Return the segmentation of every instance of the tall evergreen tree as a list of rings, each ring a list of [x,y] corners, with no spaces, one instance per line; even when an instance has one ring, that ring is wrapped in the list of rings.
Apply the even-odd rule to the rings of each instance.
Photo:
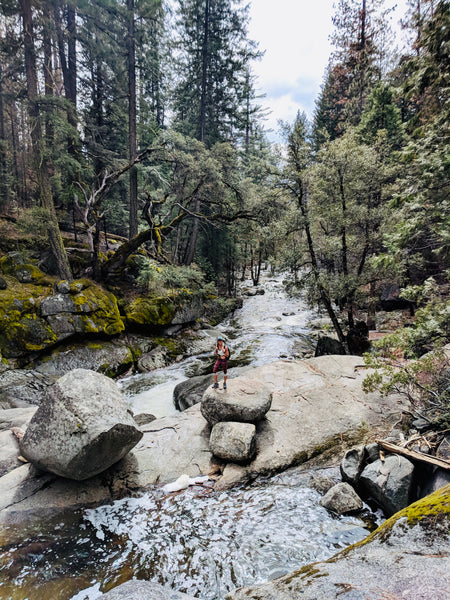
[[[236,134],[249,128],[249,122],[241,118],[244,111],[250,117],[251,80],[249,62],[258,56],[256,45],[247,39],[248,6],[242,6],[242,0],[178,0],[178,31],[177,45],[178,53],[178,83],[176,87],[174,100],[175,116],[175,127],[184,133],[199,140],[209,147],[216,143],[227,140],[231,141]],[[185,263],[189,265],[194,259],[199,231],[199,220],[194,217],[190,239],[185,256]],[[194,214],[200,211],[200,198],[196,199]]]
[[[20,0],[21,17],[23,22],[24,46],[24,58],[27,84],[28,106],[29,117],[31,122],[31,135],[33,155],[33,162],[38,184],[39,199],[42,206],[46,210],[47,229],[50,245],[56,262],[59,275],[64,279],[72,279],[70,266],[60,232],[53,199],[50,177],[50,167],[45,147],[41,115],[39,110],[38,83],[38,74],[37,70],[32,5],[31,0]]]
[[[179,54],[178,59],[178,83],[176,87],[174,101],[176,127],[184,133],[203,142],[209,147],[219,141],[230,140],[236,132],[245,128],[239,117],[249,94],[249,61],[259,56],[255,44],[247,39],[248,6],[242,6],[242,0],[179,0],[177,24],[178,30],[177,46]]]
[[[332,39],[334,47],[321,92],[316,104],[314,119],[313,137],[317,147],[327,139],[333,140],[344,132],[347,125],[358,125],[366,100],[375,84],[380,80],[383,70],[389,27],[389,11],[383,9],[384,0],[339,0],[333,20],[334,28]]]

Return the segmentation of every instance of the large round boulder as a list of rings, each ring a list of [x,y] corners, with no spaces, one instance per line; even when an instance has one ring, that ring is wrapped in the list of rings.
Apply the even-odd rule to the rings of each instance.
[[[50,472],[70,479],[83,480],[92,477],[105,470],[125,456],[139,441],[143,435],[128,410],[128,406],[117,386],[112,380],[101,374],[83,369],[76,369],[66,374],[48,389],[46,397],[32,418],[20,445],[22,455],[37,467]]]
[[[253,380],[243,377],[236,379],[228,380],[228,390],[220,390],[210,387],[204,393],[201,403],[201,412],[205,419],[212,425],[222,421],[228,421],[247,422],[254,423],[263,419],[265,415],[270,409],[272,401],[272,394],[268,388]]]

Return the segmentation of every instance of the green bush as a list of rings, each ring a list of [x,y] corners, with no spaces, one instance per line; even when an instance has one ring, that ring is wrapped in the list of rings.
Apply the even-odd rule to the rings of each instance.
[[[372,353],[365,355],[365,364],[375,370],[364,379],[363,387],[366,392],[377,390],[384,394],[395,392],[405,394],[410,401],[415,413],[440,427],[446,428],[450,427],[450,352],[444,349],[450,338],[450,301],[439,296],[439,289],[431,278],[422,286],[416,286],[406,289],[402,296],[425,304],[417,311],[414,323],[376,342]]]

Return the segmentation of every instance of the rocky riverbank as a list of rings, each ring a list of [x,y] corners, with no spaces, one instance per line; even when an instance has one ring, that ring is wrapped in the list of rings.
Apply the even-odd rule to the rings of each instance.
[[[139,359],[158,345],[147,336],[157,339],[178,332],[185,326],[201,319],[216,323],[242,304],[242,300],[230,298],[225,299],[207,295],[201,290],[170,290],[162,297],[149,296],[143,290],[129,289],[125,297],[117,296],[89,279],[81,279],[69,282],[47,275],[32,264],[26,262],[19,253],[12,252],[0,258],[0,374],[13,369],[37,367],[45,375],[61,375],[71,369],[81,367],[92,368],[113,377],[121,374],[132,366],[138,367]],[[174,344],[166,350],[173,357],[184,354]],[[54,372],[42,365],[49,361],[56,367]]]
[[[2,432],[9,440],[4,450],[7,457],[3,462],[7,471],[0,479],[0,495],[2,499],[0,518],[20,520],[28,515],[60,508],[96,504],[126,495],[151,485],[169,483],[184,474],[194,477],[214,474],[216,489],[222,489],[253,479],[259,475],[269,475],[312,460],[323,464],[338,463],[345,449],[363,441],[372,441],[379,431],[389,431],[405,406],[398,397],[381,397],[377,394],[364,394],[361,390],[364,368],[360,357],[330,356],[295,362],[282,361],[250,370],[244,377],[258,385],[264,384],[272,393],[272,403],[266,418],[258,422],[256,428],[257,455],[250,463],[242,465],[215,459],[209,447],[210,426],[204,418],[198,405],[176,415],[155,420],[140,427],[143,437],[134,449],[121,461],[101,474],[84,482],[76,482],[38,471],[31,464],[22,464],[18,461],[19,449],[10,428],[24,426],[33,409],[11,409],[0,414]],[[239,385],[240,379],[229,379],[230,390]]]

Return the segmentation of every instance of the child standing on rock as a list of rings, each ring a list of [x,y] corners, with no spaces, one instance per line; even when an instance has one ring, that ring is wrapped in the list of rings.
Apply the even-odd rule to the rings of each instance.
[[[219,388],[217,371],[223,370],[224,376],[223,389],[227,389],[227,366],[228,360],[230,353],[228,348],[225,344],[225,341],[223,337],[219,336],[216,341],[214,353],[217,358],[216,362],[213,369],[214,377],[214,383],[212,387],[215,389]]]

